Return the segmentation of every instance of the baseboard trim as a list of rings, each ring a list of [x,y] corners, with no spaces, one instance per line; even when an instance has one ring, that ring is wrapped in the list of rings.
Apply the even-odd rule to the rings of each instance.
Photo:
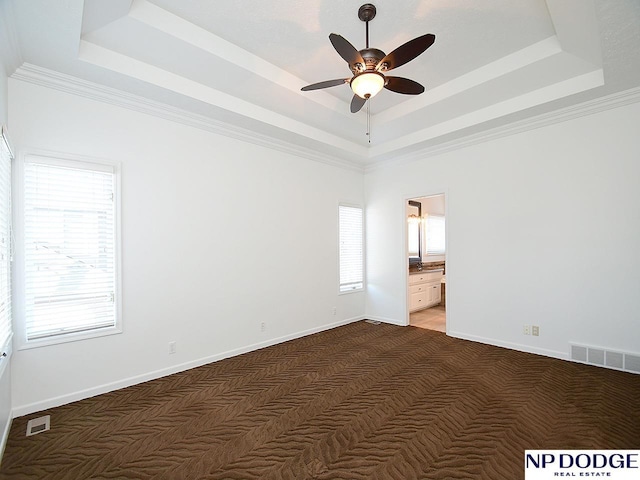
[[[569,360],[569,355],[565,352],[558,351],[541,348],[510,342],[506,342],[490,338],[482,337],[449,330],[445,333],[449,336],[460,339],[472,341],[489,345],[506,348],[527,353],[531,353],[564,360]],[[407,326],[405,322],[395,319],[376,316],[366,316],[367,319],[376,320],[381,322],[399,326]]]
[[[446,335],[456,338],[505,348],[513,350],[545,356],[565,360],[570,360],[567,352],[558,351],[510,342],[506,342],[494,339],[471,335],[455,331],[448,331]]]
[[[227,351],[166,368],[127,378],[110,383],[28,404],[14,407],[12,411],[12,417],[16,418],[85,399],[159,378],[184,371],[228,358],[264,348],[288,341],[342,326],[362,320],[367,317],[358,316],[305,330]]]
[[[0,466],[1,466],[4,453],[7,443],[12,423],[12,418],[9,418],[2,433],[2,437],[0,440]]]
[[[380,322],[398,326],[406,326],[406,322],[400,321],[400,320],[383,317],[377,316],[372,316],[368,315],[370,316],[366,316],[362,317],[370,320],[379,321],[381,321]]]

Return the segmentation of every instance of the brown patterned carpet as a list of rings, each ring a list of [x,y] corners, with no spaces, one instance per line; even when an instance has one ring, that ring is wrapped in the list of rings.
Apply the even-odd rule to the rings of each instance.
[[[640,449],[640,376],[572,363],[451,338],[443,334],[417,328],[359,322],[48,411],[53,430],[25,438],[26,421],[41,414],[14,419],[0,474],[1,478],[40,479],[509,479],[523,478],[524,449]]]

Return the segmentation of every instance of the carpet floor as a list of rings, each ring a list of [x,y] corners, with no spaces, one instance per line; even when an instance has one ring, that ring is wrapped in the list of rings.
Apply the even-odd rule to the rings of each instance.
[[[593,367],[451,338],[441,333],[417,328],[359,322],[25,417],[14,419],[0,471],[0,478],[35,479],[523,479],[524,449],[640,449],[640,375]],[[26,438],[27,419],[51,414],[51,430]]]

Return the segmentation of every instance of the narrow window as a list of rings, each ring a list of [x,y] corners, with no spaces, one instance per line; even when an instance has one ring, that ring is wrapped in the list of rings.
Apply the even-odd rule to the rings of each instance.
[[[340,292],[347,292],[363,289],[363,209],[358,207],[339,205],[339,251],[340,273]]]
[[[11,250],[11,166],[12,156],[8,141],[3,128],[0,140],[0,371],[5,368],[7,355],[9,355],[12,332],[11,285]]]
[[[427,255],[440,255],[445,254],[445,217],[436,215],[428,215],[426,219],[426,239]]]
[[[24,171],[25,187],[24,193],[25,287],[25,326],[27,343],[47,340],[52,343],[78,338],[79,334],[92,336],[119,331],[118,265],[116,171],[114,166],[62,160],[58,161],[41,157],[27,158]]]

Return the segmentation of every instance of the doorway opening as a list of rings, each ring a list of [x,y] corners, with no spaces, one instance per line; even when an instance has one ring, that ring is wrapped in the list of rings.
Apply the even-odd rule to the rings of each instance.
[[[405,206],[406,216],[406,244],[408,263],[407,280],[408,314],[408,325],[434,330],[446,333],[446,243],[446,214],[445,193],[408,199]]]

